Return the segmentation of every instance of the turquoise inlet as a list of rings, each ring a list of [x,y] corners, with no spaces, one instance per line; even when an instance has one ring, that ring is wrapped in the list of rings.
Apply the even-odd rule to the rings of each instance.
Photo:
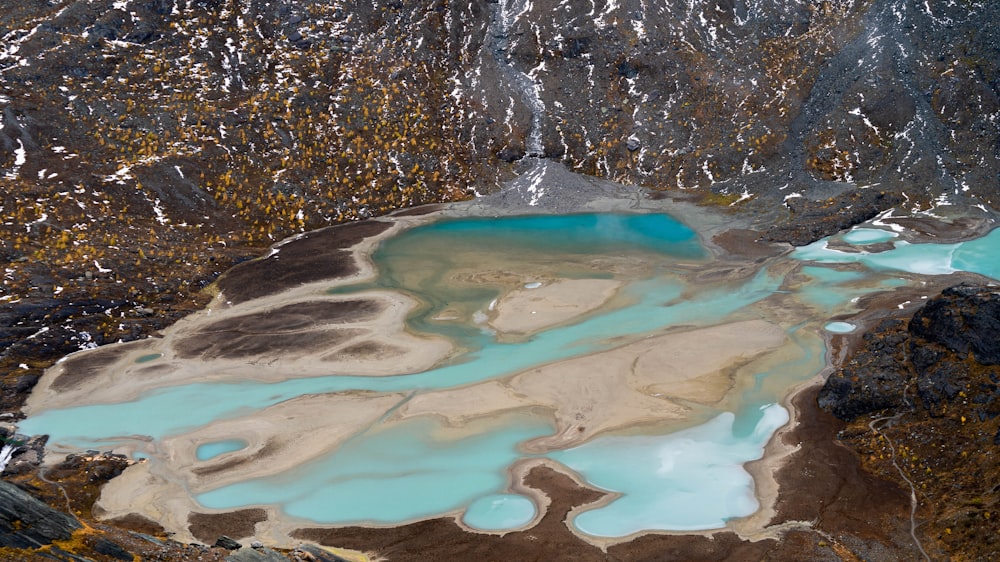
[[[865,245],[886,242],[899,236],[897,233],[888,230],[858,227],[851,230],[841,236],[841,240],[850,244],[859,245]]]
[[[511,494],[494,494],[481,497],[471,503],[462,518],[463,522],[473,528],[486,531],[507,530],[525,526],[533,520],[537,513],[534,503],[529,499],[523,496]]]
[[[764,447],[772,434],[788,421],[788,412],[779,405],[763,407],[762,415],[750,435],[738,436],[734,431],[735,415],[726,412],[705,424],[663,436],[618,436],[599,438],[580,447],[552,454],[553,458],[580,473],[590,484],[623,496],[602,507],[585,511],[572,521],[579,530],[594,536],[621,537],[647,530],[698,530],[718,528],[731,518],[749,515],[757,509],[752,480],[742,464],[762,457]]]
[[[237,439],[227,440],[212,442],[199,445],[196,451],[196,458],[201,461],[206,461],[226,453],[238,451],[243,449],[247,446],[247,442]]]
[[[853,332],[856,328],[854,324],[847,322],[830,322],[825,325],[824,329],[829,332],[839,334],[844,334]]]
[[[875,270],[894,270],[931,275],[949,274],[958,271],[964,271],[976,273],[1000,280],[1000,252],[996,251],[1000,244],[1000,228],[981,238],[961,243],[943,244],[914,244],[904,241],[892,242],[893,248],[885,251],[874,253],[865,252],[851,253],[830,248],[826,239],[814,243],[795,250],[791,255],[796,259],[821,263],[862,263]]]
[[[73,408],[35,411],[18,425],[22,433],[50,435],[50,444],[72,450],[119,448],[149,459],[149,466],[170,467],[160,443],[185,443],[188,434],[222,420],[251,419],[264,409],[302,396],[330,394],[355,397],[397,395],[400,403],[347,437],[334,451],[316,455],[278,474],[204,486],[196,501],[212,510],[264,504],[285,515],[327,525],[392,524],[450,515],[479,530],[500,531],[523,527],[539,516],[533,500],[513,493],[510,468],[522,460],[544,457],[566,466],[592,485],[615,494],[604,506],[579,512],[571,523],[584,534],[615,538],[649,530],[714,529],[758,509],[753,482],[743,464],[761,457],[769,439],[789,418],[780,403],[792,387],[816,375],[824,366],[823,332],[845,333],[855,325],[831,320],[855,313],[857,297],[917,281],[899,273],[934,274],[965,270],[1000,278],[999,233],[957,245],[910,244],[883,230],[859,228],[838,238],[857,247],[851,252],[836,250],[827,239],[759,264],[716,263],[691,229],[666,215],[586,214],[562,216],[444,219],[410,229],[382,242],[372,256],[377,274],[372,280],[349,286],[332,284],[329,293],[343,295],[375,290],[403,293],[419,304],[406,320],[410,332],[446,337],[458,351],[430,370],[383,376],[324,376],[267,382],[234,378],[146,390],[129,402],[104,404],[83,402]],[[555,402],[517,402],[528,397],[510,393],[500,409],[463,415],[403,415],[407,405],[440,390],[464,392],[478,385],[500,388],[525,374],[570,359],[610,354],[623,347],[700,328],[749,320],[788,336],[721,382],[708,379],[691,382],[691,388],[722,388],[717,396],[670,398],[671,382],[621,398],[684,413],[640,426],[614,425],[613,411],[596,437],[561,440],[572,430],[561,424],[572,417],[573,372],[540,384],[566,389]],[[619,289],[599,305],[567,321],[515,336],[496,332],[489,320],[497,301],[517,290],[531,294],[558,280],[612,280]],[[211,462],[222,454],[245,455],[249,441],[238,434],[196,439],[196,462]],[[171,363],[181,365],[179,354],[169,354]]]
[[[429,517],[463,509],[475,501],[495,495],[507,486],[506,468],[522,455],[516,450],[519,443],[551,432],[551,425],[510,415],[498,429],[453,436],[433,420],[422,419],[404,423],[355,438],[328,457],[274,477],[255,480],[221,488],[198,496],[198,501],[208,508],[227,509],[250,504],[277,504],[288,514],[323,523],[395,523]],[[479,510],[477,521],[488,527],[494,527],[511,513],[490,516]],[[524,521],[517,521],[513,526],[523,525]]]

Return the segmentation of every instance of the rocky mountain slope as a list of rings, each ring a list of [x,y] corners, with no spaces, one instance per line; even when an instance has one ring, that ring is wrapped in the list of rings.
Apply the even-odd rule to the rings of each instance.
[[[827,380],[818,397],[819,405],[849,423],[839,436],[859,453],[863,467],[912,491],[916,502],[915,522],[921,523],[917,530],[933,553],[952,553],[961,560],[989,560],[1000,551],[997,485],[994,477],[1000,467],[995,451],[1000,441],[1000,290],[996,286],[957,285],[932,298],[908,320],[888,319],[867,334],[845,366]]]
[[[902,201],[914,210],[949,204],[993,206],[1000,168],[999,33],[997,3],[983,1],[913,2],[902,0],[717,0],[664,2],[580,0],[387,2],[247,0],[58,0],[13,4],[0,15],[0,211],[5,409],[12,410],[41,368],[68,349],[139,336],[152,325],[141,317],[177,318],[207,281],[260,246],[302,230],[427,202],[469,197],[519,173],[531,180],[548,161],[559,161],[572,170],[664,190],[690,190],[774,222],[818,219],[852,208],[855,221]],[[779,232],[777,238],[803,243],[804,237]]]
[[[0,16],[0,421],[17,419],[21,402],[44,368],[69,351],[149,334],[207,302],[203,290],[222,272],[284,236],[329,224],[379,215],[397,208],[488,193],[514,177],[532,203],[553,161],[573,171],[693,197],[751,218],[770,240],[803,243],[896,206],[921,212],[947,206],[994,210],[1000,181],[1000,25],[1000,4],[986,0],[664,0],[472,0],[468,2],[394,0],[53,0],[46,2],[5,2]]]

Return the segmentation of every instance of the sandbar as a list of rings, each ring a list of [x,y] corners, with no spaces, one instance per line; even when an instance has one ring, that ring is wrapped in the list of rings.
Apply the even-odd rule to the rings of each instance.
[[[161,337],[73,354],[57,364],[42,378],[26,404],[25,411],[31,415],[40,411],[89,404],[115,403],[130,400],[149,390],[198,382],[278,381],[332,375],[387,376],[420,372],[432,367],[453,353],[452,343],[442,337],[414,335],[405,329],[404,319],[416,304],[414,300],[401,294],[387,291],[373,291],[346,297],[307,294],[304,302],[301,295],[273,295],[222,309],[198,313],[167,329]],[[354,302],[360,299],[373,304],[371,314],[341,319],[332,317],[287,329],[270,326],[257,330],[254,321],[267,319],[271,312],[301,302],[315,306],[349,301]],[[160,356],[145,362],[138,359],[152,355]],[[85,378],[75,375],[86,371]],[[95,362],[100,368],[89,367]]]
[[[396,414],[404,418],[423,415],[442,416],[449,424],[460,425],[469,420],[521,408],[540,407],[550,411],[556,427],[554,435],[535,440],[528,446],[537,453],[579,444],[605,431],[658,421],[682,419],[692,403],[710,405],[721,401],[733,385],[734,371],[740,366],[783,345],[788,338],[781,327],[763,320],[748,320],[703,328],[675,331],[653,336],[606,351],[553,363],[525,371],[502,380],[494,380],[459,388],[420,393],[403,405]]]
[[[418,416],[436,416],[457,429],[515,410],[549,413],[556,429],[553,434],[525,444],[528,452],[542,453],[579,444],[603,432],[670,420],[684,420],[692,404],[715,404],[733,387],[733,378],[740,367],[783,346],[788,339],[781,327],[763,320],[749,320],[706,327],[675,330],[634,341],[609,350],[533,368],[504,378],[452,389],[424,392],[411,396],[395,393],[349,392],[300,396],[245,416],[218,421],[150,445],[155,458],[132,467],[105,486],[95,509],[104,519],[138,514],[156,521],[186,538],[191,513],[215,513],[196,503],[193,495],[242,481],[282,473],[334,451],[344,440],[377,422],[393,424]],[[274,508],[263,506],[269,517],[256,524],[255,536],[283,543],[296,522],[277,514]],[[201,461],[196,457],[199,445],[238,438],[248,444],[244,448]]]
[[[530,285],[509,292],[497,300],[495,308],[495,316],[489,321],[489,325],[500,333],[528,334],[558,325],[600,308],[610,300],[622,285],[621,281],[606,279],[560,279],[534,287]]]
[[[301,396],[244,416],[218,421],[185,434],[172,436],[153,446],[160,461],[154,459],[129,467],[122,476],[106,484],[94,510],[104,519],[139,514],[183,535],[191,513],[212,512],[194,502],[193,495],[235,483],[285,472],[334,451],[347,439],[371,426],[406,397],[401,394],[352,392]],[[196,458],[199,445],[239,438],[247,443],[246,447],[205,460]]]

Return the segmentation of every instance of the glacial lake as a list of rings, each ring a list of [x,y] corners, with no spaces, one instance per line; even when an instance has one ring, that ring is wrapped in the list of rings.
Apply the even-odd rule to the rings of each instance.
[[[601,506],[581,511],[572,523],[580,532],[599,537],[621,537],[652,530],[688,531],[718,528],[759,509],[755,483],[744,464],[761,458],[772,435],[790,419],[782,403],[791,388],[816,376],[825,367],[825,337],[855,329],[844,318],[855,312],[858,297],[903,286],[919,286],[920,276],[969,271],[1000,279],[998,233],[960,244],[911,244],[890,231],[867,225],[835,237],[840,249],[825,240],[747,268],[717,262],[690,228],[664,214],[585,214],[558,216],[443,219],[415,226],[382,242],[372,256],[378,276],[358,283],[331,283],[323,293],[333,299],[379,291],[399,292],[419,303],[406,319],[409,331],[452,341],[455,352],[430,370],[386,376],[337,375],[290,378],[278,382],[210,380],[151,389],[133,400],[34,410],[18,429],[28,434],[48,434],[61,450],[119,449],[160,467],[172,462],[160,444],[306,396],[402,395],[399,403],[328,451],[280,472],[194,492],[197,504],[212,511],[267,505],[292,518],[327,525],[391,525],[448,514],[477,530],[500,531],[527,526],[540,514],[536,499],[516,492],[510,468],[518,463],[543,460],[560,465],[615,496]],[[744,340],[719,326],[777,326],[782,334],[701,377],[685,379],[685,346],[678,344],[675,355],[657,355],[659,346],[643,347],[645,341],[695,342],[702,356],[720,352]],[[532,291],[547,295],[549,314],[577,305],[545,287],[601,287],[604,302],[551,324],[499,330],[498,314],[515,295],[531,315]],[[624,399],[646,408],[640,416],[593,390],[589,370],[599,370],[630,348],[655,359],[643,373],[657,384],[636,383]],[[221,462],[249,446],[238,433],[198,442],[195,463]],[[171,360],[171,352],[152,343],[139,358],[143,367]],[[561,403],[563,394],[589,421],[577,428]],[[423,403],[444,404],[457,412],[450,416],[418,409]],[[494,408],[481,396],[502,396]],[[892,247],[879,252],[869,251],[871,244]]]

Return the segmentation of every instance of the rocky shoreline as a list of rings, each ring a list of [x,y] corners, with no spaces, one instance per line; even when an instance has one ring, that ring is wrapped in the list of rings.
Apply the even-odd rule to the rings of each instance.
[[[958,551],[965,560],[987,560],[998,552],[996,511],[998,507],[994,482],[982,475],[993,474],[1000,465],[993,452],[1000,442],[1000,397],[997,347],[1000,298],[996,285],[962,283],[945,289],[909,317],[884,319],[865,334],[841,369],[827,380],[818,397],[818,405],[846,422],[837,439],[857,451],[864,469],[889,477],[914,494],[914,522],[929,554],[936,559]]]

